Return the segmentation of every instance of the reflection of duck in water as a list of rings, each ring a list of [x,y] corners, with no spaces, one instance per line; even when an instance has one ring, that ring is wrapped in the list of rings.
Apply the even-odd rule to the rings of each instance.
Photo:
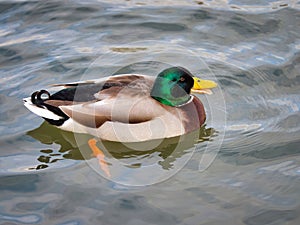
[[[184,155],[192,152],[191,148],[197,143],[209,140],[215,131],[211,128],[206,128],[203,126],[198,130],[182,136],[161,140],[158,145],[153,150],[153,145],[157,145],[151,141],[139,143],[134,143],[132,146],[116,142],[103,141],[96,144],[103,150],[106,158],[111,157],[119,160],[123,160],[125,165],[130,168],[137,168],[146,163],[157,163],[164,169],[168,170],[172,168],[173,164],[176,160]],[[43,149],[40,150],[41,154],[37,160],[41,163],[34,168],[31,169],[42,169],[54,166],[57,161],[68,159],[75,160],[81,160],[93,158],[90,151],[90,147],[87,143],[93,137],[86,134],[78,134],[74,135],[74,133],[62,131],[53,126],[48,125],[45,121],[41,126],[28,132],[27,134],[42,143],[48,145],[59,145],[59,149],[55,150],[56,147]],[[178,146],[179,139],[181,143],[179,147]]]
[[[61,129],[78,133],[86,133],[98,137],[103,140],[126,143],[129,142],[141,142],[152,140],[176,137],[198,130],[204,124],[206,116],[202,103],[196,96],[190,95],[191,90],[197,92],[202,92],[206,93],[206,89],[216,87],[216,82],[201,80],[195,77],[193,78],[191,73],[182,67],[173,67],[164,70],[155,78],[150,76],[129,74],[117,75],[106,79],[61,85],[55,86],[63,86],[63,89],[51,95],[46,90],[38,91],[32,94],[31,98],[24,99],[24,104],[29,110],[45,119],[45,120]],[[99,157],[99,162],[103,161],[103,153],[97,148],[95,140],[91,139],[88,143],[95,154]]]

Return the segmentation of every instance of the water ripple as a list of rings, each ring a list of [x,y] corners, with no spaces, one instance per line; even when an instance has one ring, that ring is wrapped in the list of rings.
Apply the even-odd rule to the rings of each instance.
[[[0,2],[0,145],[1,201],[0,220],[11,224],[85,224],[89,223],[166,224],[264,224],[297,223],[299,211],[299,185],[300,163],[299,68],[300,57],[299,8],[298,1],[214,1],[169,1],[123,1],[89,0],[84,2],[75,0],[71,2],[55,1],[48,2],[16,1]],[[200,96],[206,108],[207,118],[206,142],[199,143],[192,159],[176,176],[164,183],[141,189],[126,187],[100,178],[86,166],[75,142],[71,136],[49,127],[23,107],[21,99],[39,88],[47,88],[49,84],[77,81],[86,76],[97,78],[116,72],[136,71],[154,74],[160,67],[151,63],[147,71],[141,64],[131,64],[141,61],[148,61],[170,46],[180,46],[188,51],[171,55],[178,60],[171,63],[183,65],[202,77],[216,80],[220,88],[211,97]],[[148,180],[156,174],[170,170],[187,152],[181,152],[178,156],[169,158],[166,151],[142,153],[133,152],[121,153],[116,150],[115,157],[126,164],[126,169],[120,171],[120,179],[125,180],[142,166],[143,162],[156,165],[155,169],[139,176]],[[207,143],[216,143],[224,133],[224,139],[219,153],[210,167],[201,173],[198,171],[199,163]],[[211,118],[217,113],[226,116],[226,121]],[[87,160],[97,163],[87,150]],[[124,67],[125,62],[132,66]],[[89,68],[90,74],[85,73]]]

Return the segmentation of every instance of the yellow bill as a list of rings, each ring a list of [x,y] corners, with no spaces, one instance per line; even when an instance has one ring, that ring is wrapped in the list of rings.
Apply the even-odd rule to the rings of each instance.
[[[217,87],[217,83],[213,81],[209,80],[204,80],[197,77],[193,77],[194,81],[194,85],[192,89],[191,90],[192,93],[204,94],[208,94],[211,95],[212,93],[211,89],[215,87]]]

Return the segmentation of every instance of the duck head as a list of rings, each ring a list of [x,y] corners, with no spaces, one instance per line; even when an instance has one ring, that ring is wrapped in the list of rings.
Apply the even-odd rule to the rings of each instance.
[[[217,86],[216,82],[202,80],[198,78],[193,76],[188,70],[182,67],[173,67],[166,69],[159,73],[155,81],[150,94],[152,98],[156,100],[165,105],[177,107],[186,103],[191,99],[191,94],[190,96],[191,91],[201,93],[199,90],[212,88]]]

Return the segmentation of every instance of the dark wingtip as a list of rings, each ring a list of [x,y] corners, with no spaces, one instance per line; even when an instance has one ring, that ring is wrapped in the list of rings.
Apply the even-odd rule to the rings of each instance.
[[[36,105],[39,106],[41,106],[45,100],[49,99],[50,95],[51,94],[47,91],[45,90],[42,90],[34,92],[31,96],[31,102]],[[46,98],[42,98],[42,95],[47,95],[47,97]]]

